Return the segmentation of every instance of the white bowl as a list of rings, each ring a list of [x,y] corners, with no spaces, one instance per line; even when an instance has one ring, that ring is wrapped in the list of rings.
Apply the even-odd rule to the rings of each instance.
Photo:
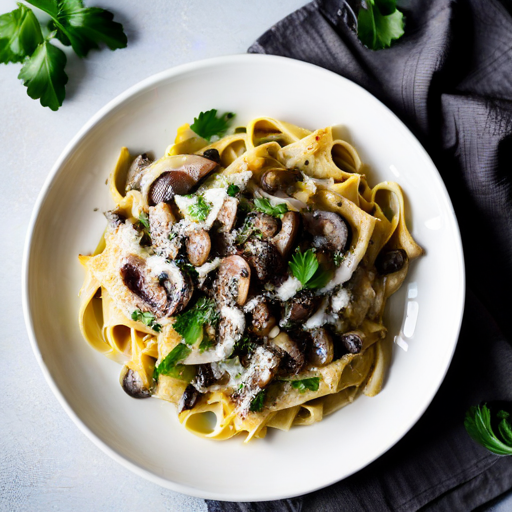
[[[26,242],[23,276],[23,301],[25,318],[33,349],[49,385],[78,427],[105,452],[139,475],[175,491],[210,499],[244,501],[279,499],[307,493],[344,478],[361,469],[388,450],[415,424],[432,400],[448,369],[457,341],[464,305],[464,265],[459,231],[453,209],[442,180],[427,153],[400,120],[380,102],[357,85],[333,73],[302,62],[273,56],[237,55],[188,64],[150,77],[112,101],[89,121],[64,150],[50,174],[36,204]],[[120,367],[93,350],[82,338],[77,320],[83,272],[76,255],[93,252],[106,224],[101,212],[112,207],[105,181],[124,144],[135,154],[149,149],[159,156],[173,139],[178,126],[209,108],[236,112],[240,123],[264,114],[312,129],[340,124],[371,170],[370,185],[383,180],[397,180],[405,191],[412,234],[427,254],[413,263],[403,288],[388,302],[389,335],[397,337],[390,375],[381,394],[374,398],[363,397],[314,426],[293,428],[289,433],[274,431],[265,438],[244,446],[239,438],[220,443],[194,437],[179,424],[173,405],[157,400],[134,400],[124,393],[118,382]]]

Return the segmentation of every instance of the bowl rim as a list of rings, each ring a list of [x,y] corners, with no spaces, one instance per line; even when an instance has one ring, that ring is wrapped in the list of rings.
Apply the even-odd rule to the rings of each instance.
[[[78,428],[101,450],[123,466],[138,475],[165,488],[194,497],[222,501],[263,501],[284,499],[309,493],[324,488],[344,479],[363,469],[387,452],[405,436],[424,414],[442,385],[452,361],[458,342],[464,312],[466,284],[464,255],[460,231],[453,205],[441,176],[430,156],[413,133],[398,116],[377,98],[365,89],[352,81],[338,74],[313,64],[281,56],[261,54],[234,54],[225,56],[210,58],[183,64],[173,67],[150,76],[132,86],[111,100],[91,117],[67,144],[48,174],[35,202],[27,230],[22,261],[22,305],[25,324],[32,349],[47,383],[60,404]],[[442,378],[432,388],[428,399],[417,415],[391,445],[381,450],[363,466],[347,474],[341,478],[336,477],[320,485],[316,485],[299,493],[275,493],[270,496],[253,496],[235,493],[228,495],[207,491],[200,488],[172,481],[157,475],[125,457],[98,437],[89,429],[64,397],[54,380],[43,358],[37,342],[29,297],[30,293],[29,272],[31,261],[31,253],[34,230],[39,214],[49,190],[62,171],[62,166],[87,134],[109,113],[136,94],[171,78],[205,68],[233,64],[245,64],[252,61],[279,63],[285,66],[292,66],[319,73],[359,89],[361,93],[377,101],[398,122],[398,126],[412,136],[411,142],[424,160],[435,170],[433,176],[442,195],[451,217],[450,219],[455,236],[456,256],[460,266],[460,286],[456,292],[459,298],[454,316],[456,340],[441,372]]]

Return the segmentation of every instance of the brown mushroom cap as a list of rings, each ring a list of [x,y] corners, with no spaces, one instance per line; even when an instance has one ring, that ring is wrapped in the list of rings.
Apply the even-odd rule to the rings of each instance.
[[[313,235],[313,246],[320,249],[325,249],[329,251],[344,251],[348,241],[349,233],[348,226],[344,219],[339,215],[333,212],[318,210],[312,213],[305,213],[303,217],[306,230]]]
[[[300,226],[300,213],[289,211],[281,218],[281,229],[277,235],[271,240],[278,250],[281,255],[286,258],[293,248],[296,241]]]
[[[246,260],[240,256],[233,255],[224,258],[219,268],[217,279],[215,284],[215,288],[217,293],[217,301],[220,303],[229,304],[235,302],[241,307],[245,304],[249,290],[251,274],[251,270]]]
[[[285,352],[287,356],[281,361],[282,371],[287,374],[296,374],[300,372],[304,366],[306,360],[302,344],[292,339],[288,333],[281,331],[276,337],[271,340],[271,343],[275,345]]]
[[[209,256],[211,248],[211,240],[208,232],[202,229],[198,230],[195,230],[190,233],[186,241],[187,256],[191,264],[195,266],[201,266],[206,262]]]
[[[257,278],[261,281],[265,282],[281,273],[284,267],[284,261],[282,257],[275,246],[268,240],[251,239],[244,244],[244,252],[251,267],[255,270]]]
[[[125,189],[127,192],[131,190],[140,190],[140,183],[143,176],[147,167],[152,163],[152,159],[145,153],[142,154],[137,156],[132,163],[127,173]]]
[[[257,336],[261,337],[268,336],[273,327],[277,324],[276,318],[273,316],[269,306],[265,300],[261,300],[263,301],[258,302],[252,311],[252,326],[251,331]]]
[[[145,398],[149,398],[151,395],[150,391],[146,388],[145,388],[142,380],[138,373],[134,371],[126,366],[124,366],[121,372],[120,377],[120,382],[123,389],[127,394],[134,398],[141,399]]]
[[[141,178],[140,185],[144,200],[149,205],[154,205],[163,202],[168,202],[173,198],[175,194],[182,195],[188,194],[197,183],[214,169],[217,167],[217,163],[198,155],[174,155],[160,159],[145,169],[143,177]]]
[[[325,366],[332,362],[334,355],[334,347],[332,338],[326,329],[321,327],[316,329],[311,332],[311,337],[312,341],[309,352],[309,361],[315,366],[320,367]]]
[[[261,186],[267,193],[274,194],[278,191],[289,192],[293,192],[293,188],[296,182],[301,180],[301,173],[297,170],[277,169],[273,169],[263,173],[260,179]]]
[[[272,238],[279,230],[280,225],[279,220],[272,216],[266,214],[262,212],[257,212],[250,215],[250,219],[254,230],[260,233],[263,239]]]

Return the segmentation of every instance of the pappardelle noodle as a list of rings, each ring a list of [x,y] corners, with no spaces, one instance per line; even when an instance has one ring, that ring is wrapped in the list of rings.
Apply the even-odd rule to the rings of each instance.
[[[108,182],[115,207],[105,214],[109,223],[95,254],[78,257],[87,274],[81,292],[80,327],[86,340],[98,351],[124,365],[120,379],[123,389],[134,398],[156,397],[176,404],[180,421],[191,433],[221,441],[243,432],[246,440],[264,437],[269,427],[288,431],[293,425],[310,425],[350,403],[361,393],[371,397],[379,393],[390,361],[392,342],[386,335],[383,314],[387,298],[397,291],[406,277],[411,260],[423,254],[406,227],[403,194],[399,184],[385,181],[370,188],[358,153],[348,142],[334,138],[331,127],[312,131],[265,116],[218,138],[185,123],[163,157],[154,161],[145,153],[134,158],[124,147]]]

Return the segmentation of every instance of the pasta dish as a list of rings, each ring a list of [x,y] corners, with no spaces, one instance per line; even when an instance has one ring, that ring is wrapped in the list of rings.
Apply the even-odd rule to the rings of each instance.
[[[176,404],[179,420],[191,433],[221,441],[243,432],[246,440],[264,437],[270,427],[287,431],[294,425],[310,425],[350,403],[360,394],[374,396],[380,392],[390,361],[392,345],[382,319],[387,298],[397,291],[406,277],[411,260],[423,254],[406,227],[403,192],[397,183],[383,182],[371,187],[357,151],[346,141],[334,137],[332,127],[312,131],[270,118],[255,118],[245,126],[218,129],[218,136],[199,128],[199,121],[229,122],[231,115],[215,118],[216,111],[209,111],[191,125],[184,124],[162,158],[154,160],[145,153],[134,157],[124,147],[108,182],[115,207],[106,213],[107,228],[95,253],[78,257],[87,274],[81,292],[80,327],[85,339],[97,350],[123,365],[119,382],[128,395],[138,399],[156,397]]]

